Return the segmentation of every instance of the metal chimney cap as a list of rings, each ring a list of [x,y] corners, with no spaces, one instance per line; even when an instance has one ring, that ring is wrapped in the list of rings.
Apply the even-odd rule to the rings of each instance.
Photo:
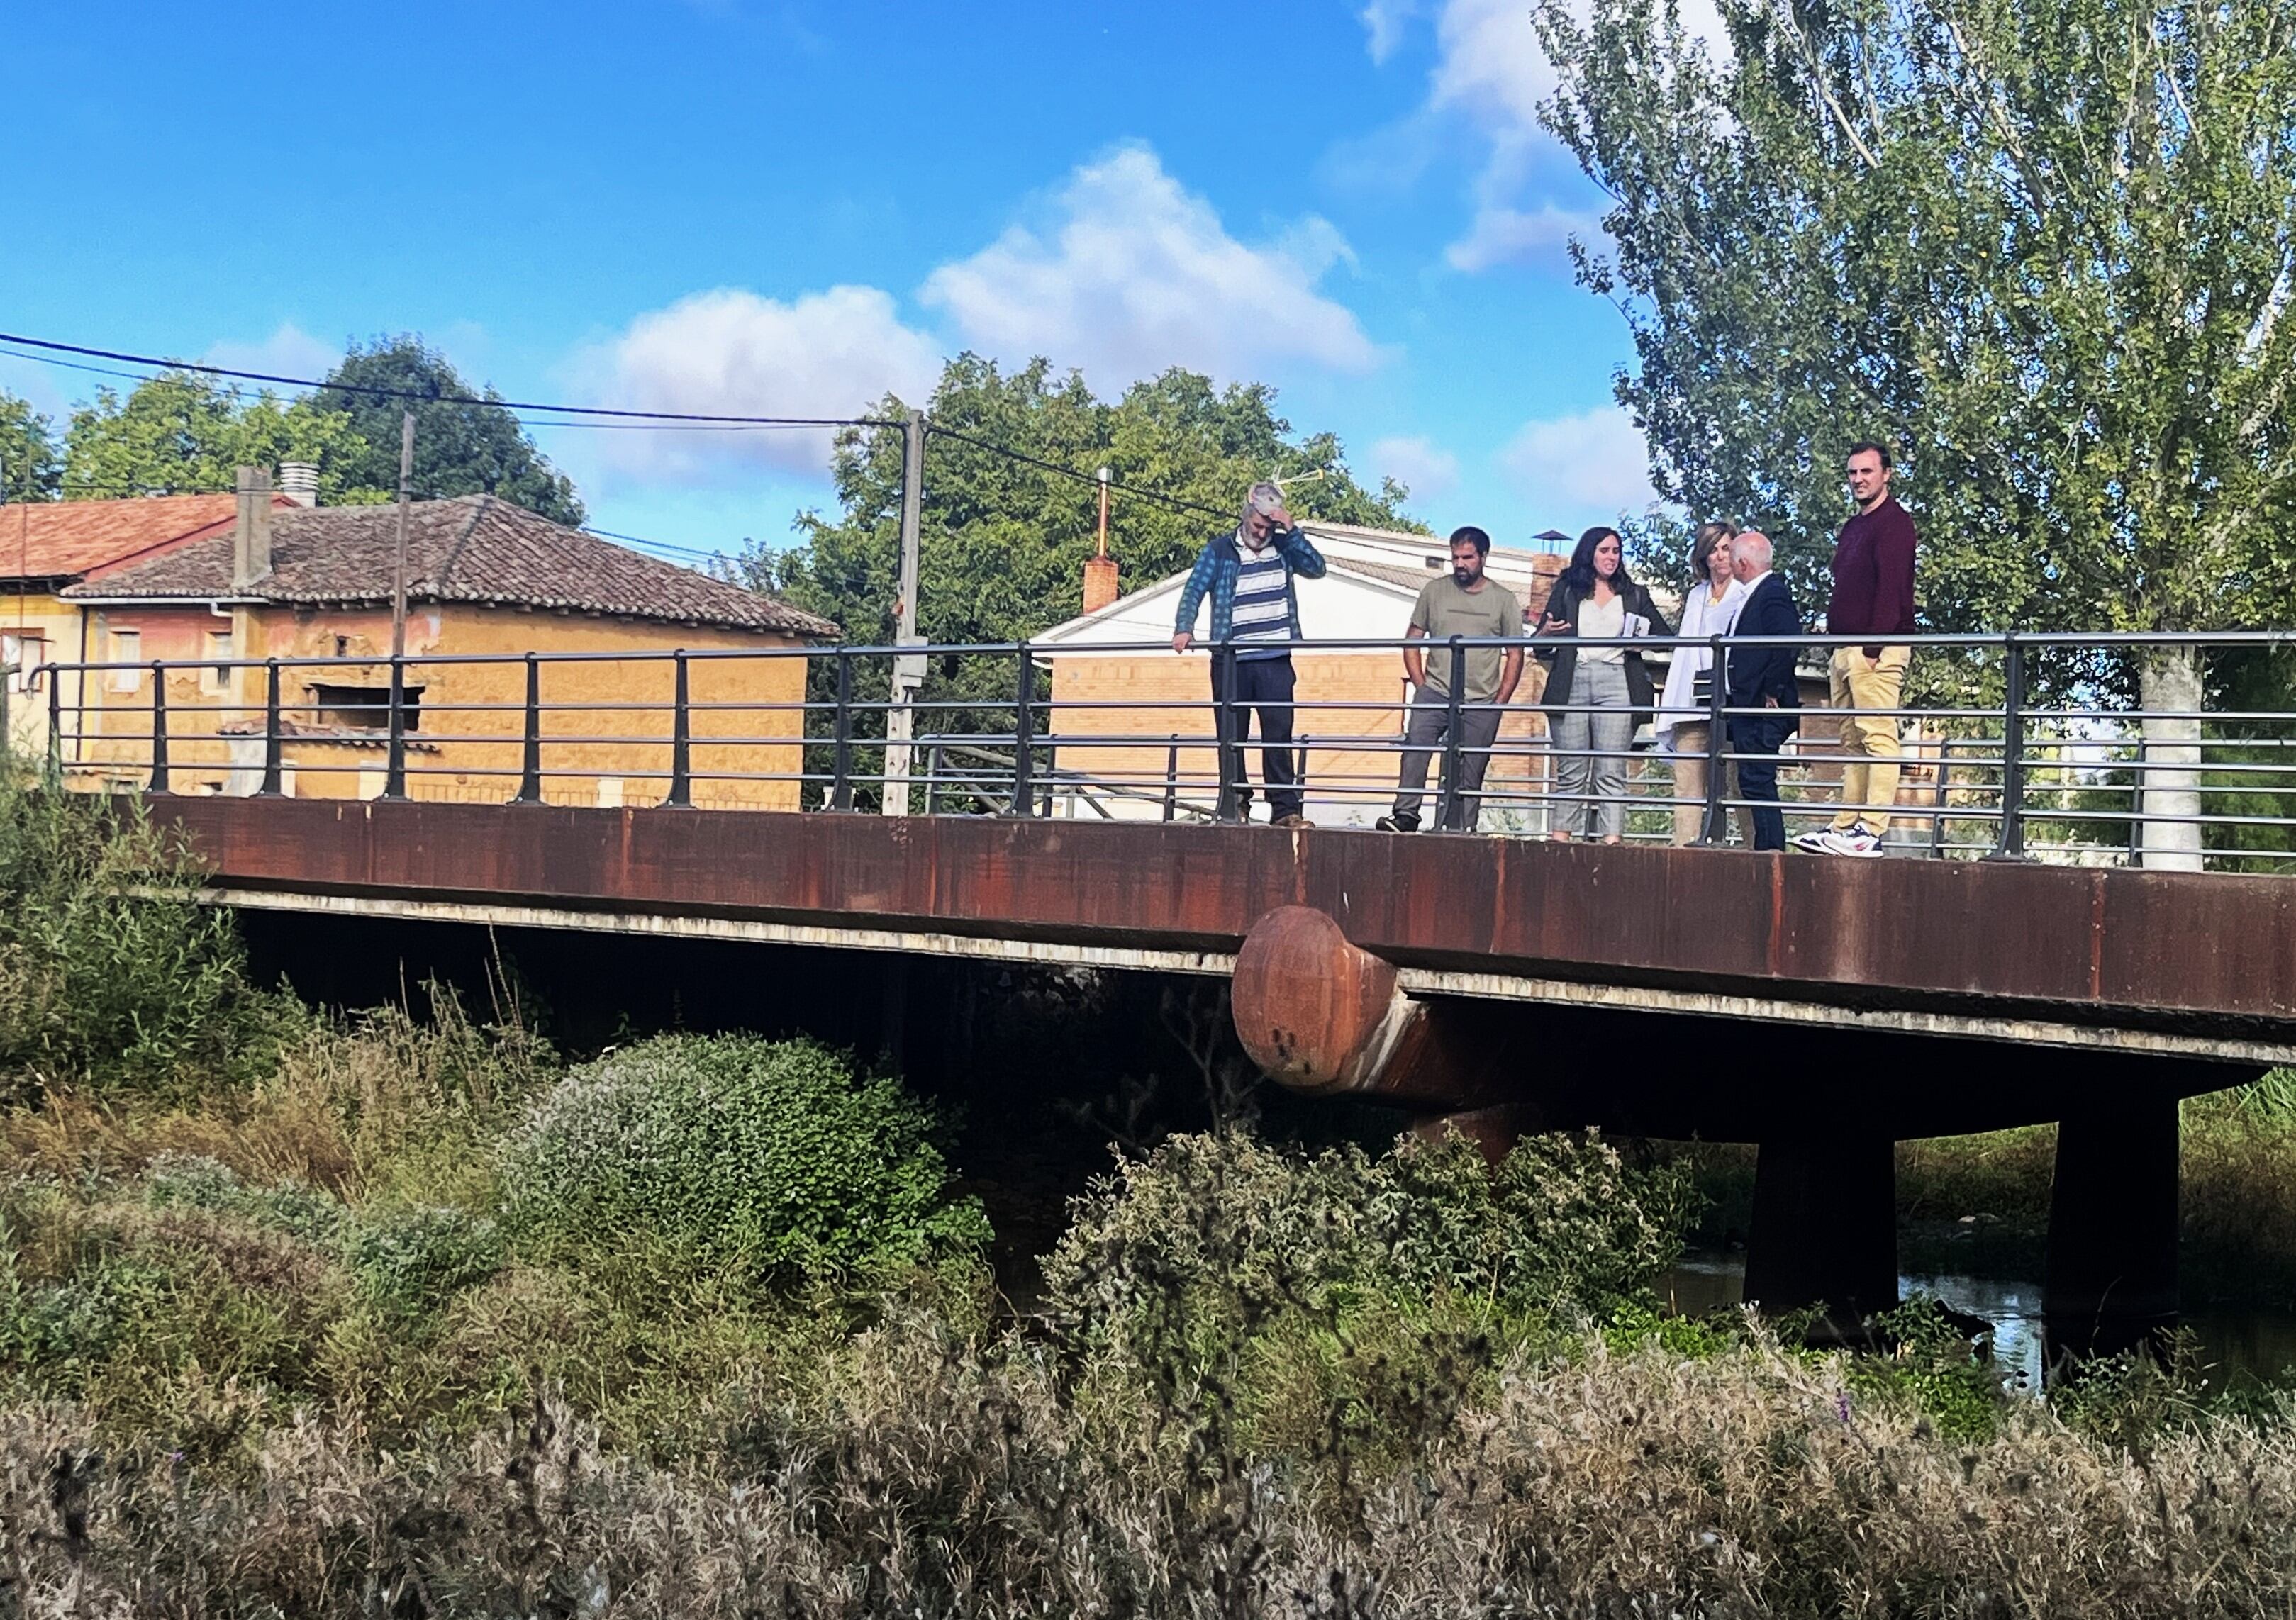
[[[278,469],[278,488],[296,505],[313,508],[317,503],[318,468],[316,463],[298,462],[283,462]]]

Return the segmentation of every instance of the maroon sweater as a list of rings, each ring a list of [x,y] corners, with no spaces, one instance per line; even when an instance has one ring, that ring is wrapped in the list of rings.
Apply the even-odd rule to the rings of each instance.
[[[1896,641],[1915,633],[1914,586],[1916,534],[1910,517],[1894,497],[1888,497],[1872,511],[1854,515],[1841,529],[1832,565],[1833,585],[1827,617],[1827,631],[1837,635],[1869,634]],[[1882,646],[1874,643],[1862,648],[1866,656],[1879,658]]]

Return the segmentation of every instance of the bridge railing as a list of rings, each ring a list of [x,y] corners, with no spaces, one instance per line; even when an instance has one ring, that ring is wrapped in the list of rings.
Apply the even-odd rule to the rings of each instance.
[[[1638,716],[1622,742],[1620,710],[1547,691],[1535,659],[1512,703],[1476,702],[1464,691],[1478,656],[1552,650],[1554,641],[1311,639],[1291,647],[1291,695],[1249,672],[1254,648],[1220,643],[1176,655],[1168,642],[472,653],[54,663],[35,671],[29,698],[45,709],[45,763],[70,786],[149,791],[716,808],[1220,821],[1267,818],[1269,764],[1295,779],[1301,806],[1316,823],[1364,826],[1397,810],[1398,773],[1416,755],[1425,772],[1421,824],[1538,837],[1578,822],[1633,840],[1745,841],[1747,724],[1767,714],[1713,692],[1694,710]],[[2287,634],[1932,635],[1915,638],[1900,707],[1860,715],[1898,736],[1897,781],[1888,786],[1832,702],[1826,662],[1858,637],[1570,639],[1581,658],[1610,650],[1644,661],[1657,689],[1672,658],[1790,646],[1796,652],[1800,725],[1780,752],[1780,809],[1794,831],[1835,819],[1862,777],[1892,851],[1927,856],[2274,870],[2296,858],[2296,659]],[[1459,698],[1421,693],[1438,740],[1414,749],[1400,652],[1409,645]],[[1263,740],[1270,722],[1292,736],[1271,754]],[[22,754],[26,727],[0,724]]]

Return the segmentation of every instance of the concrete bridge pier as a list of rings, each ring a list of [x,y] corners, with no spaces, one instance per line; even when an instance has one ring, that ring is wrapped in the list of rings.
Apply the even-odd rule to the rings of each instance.
[[[2051,1202],[2044,1287],[2044,1330],[2050,1357],[2111,1354],[2161,1339],[2176,1322],[2178,1310],[2178,1208],[2179,1101],[2174,1090],[2123,1091],[2069,1113],[2060,1125]]]
[[[1743,1297],[1775,1313],[1817,1305],[1824,1310],[1827,1337],[1857,1339],[1863,1320],[1898,1303],[1893,1142],[1887,1135],[1849,1133],[1833,1137],[1773,1137],[1759,1143]]]

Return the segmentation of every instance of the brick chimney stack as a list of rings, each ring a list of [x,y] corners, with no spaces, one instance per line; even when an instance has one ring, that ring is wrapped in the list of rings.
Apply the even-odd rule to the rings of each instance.
[[[1119,566],[1113,558],[1097,554],[1085,560],[1083,577],[1083,610],[1086,615],[1098,611],[1114,602],[1120,595]]]
[[[272,572],[272,480],[268,468],[240,467],[236,478],[237,512],[234,534],[233,588],[243,592]]]

